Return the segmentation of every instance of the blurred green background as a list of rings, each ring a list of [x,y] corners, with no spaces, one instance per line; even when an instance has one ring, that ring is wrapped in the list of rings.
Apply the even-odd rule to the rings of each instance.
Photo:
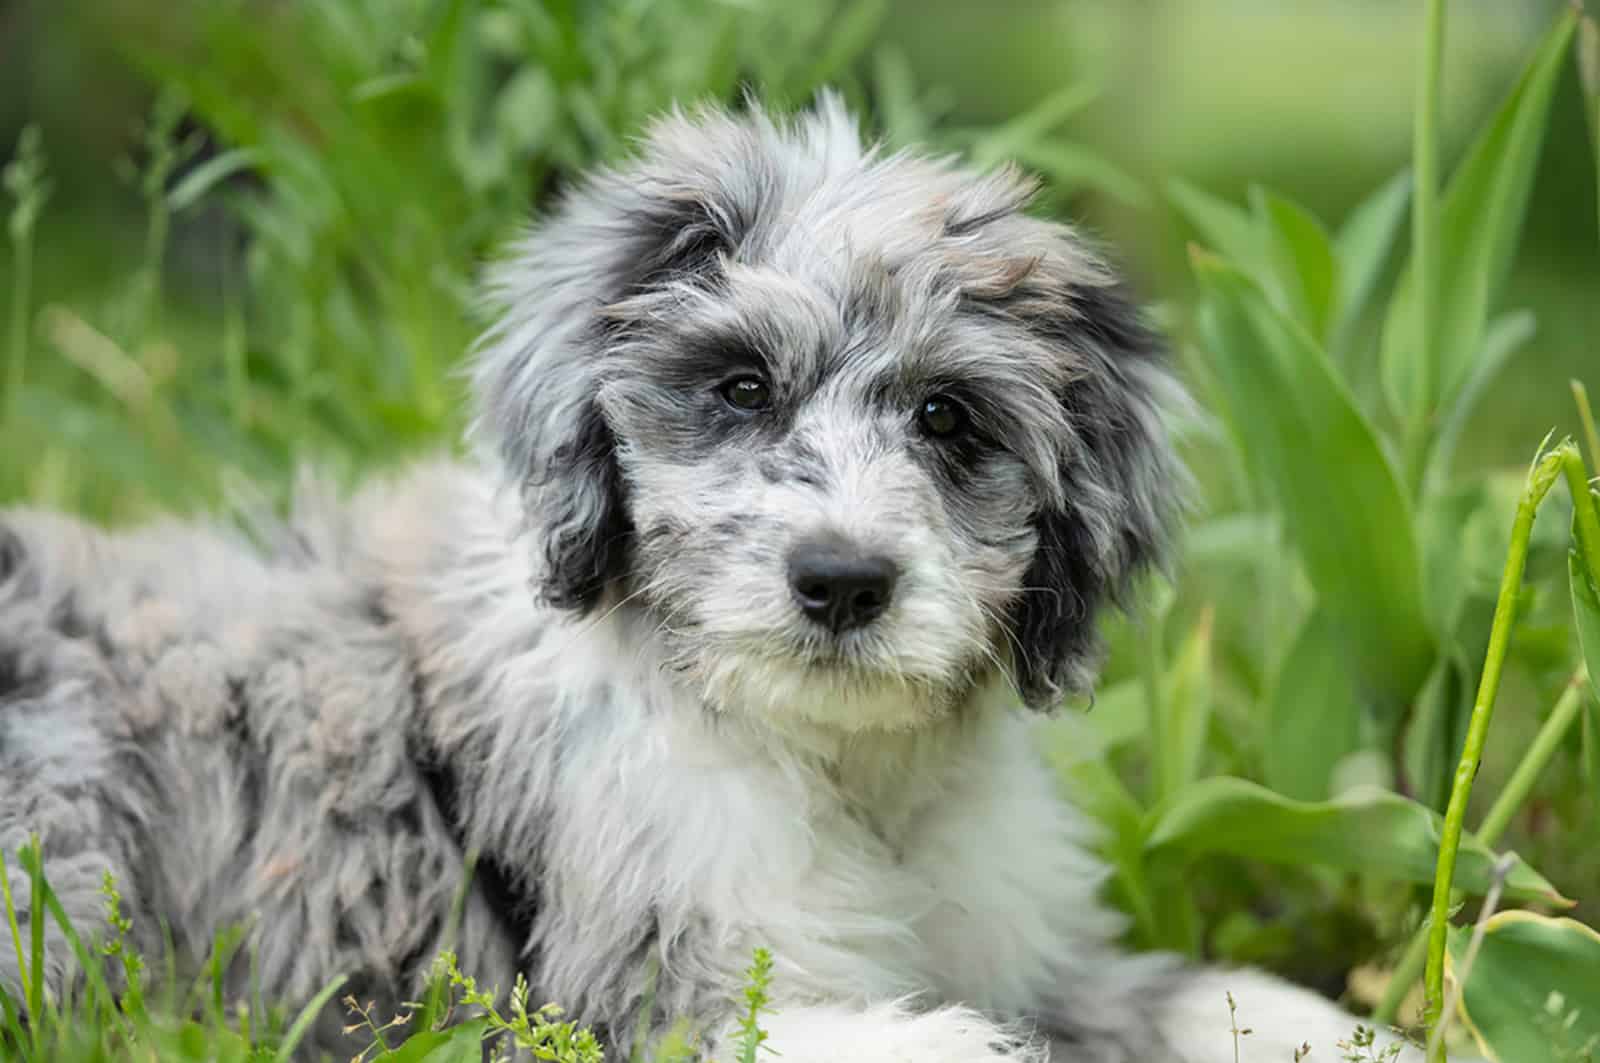
[[[1421,10],[1402,0],[991,0],[895,0],[876,22],[869,46],[903,57],[915,84],[945,120],[965,124],[1001,122],[1068,84],[1091,83],[1099,95],[1060,129],[1063,138],[1095,150],[1138,181],[1147,194],[1140,204],[1092,188],[1070,198],[1068,212],[1105,237],[1151,298],[1170,296],[1186,284],[1185,231],[1159,192],[1173,174],[1237,200],[1251,181],[1274,187],[1335,224],[1364,192],[1406,166]],[[197,7],[149,0],[0,0],[0,144],[10,146],[24,121],[41,125],[56,189],[37,236],[36,304],[103,302],[137,269],[147,223],[128,161],[143,162],[139,131],[153,99],[151,54],[195,65],[229,60],[190,50]],[[1575,91],[1559,92],[1524,241],[1505,303],[1537,312],[1539,334],[1494,390],[1498,401],[1481,411],[1463,446],[1463,462],[1520,463],[1547,429],[1572,425],[1563,381],[1600,358],[1600,266],[1581,106]],[[1444,97],[1445,158],[1449,161],[1514,77],[1519,63],[1562,0],[1463,0],[1451,6]],[[223,259],[237,258],[242,237],[223,209],[210,207],[176,217],[164,262],[165,327],[174,336],[213,343],[222,306]],[[307,70],[275,70],[277,78],[316,80],[316,49],[299,52]],[[794,4],[816,8],[823,23],[848,19],[851,5]],[[116,484],[87,490],[100,507],[118,508]],[[281,0],[257,4],[264,35]],[[34,360],[61,357],[45,343]]]

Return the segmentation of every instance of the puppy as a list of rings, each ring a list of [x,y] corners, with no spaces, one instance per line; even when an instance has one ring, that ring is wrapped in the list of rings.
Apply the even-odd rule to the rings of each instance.
[[[79,928],[100,922],[102,876],[116,875],[142,948],[155,951],[167,926],[181,963],[198,964],[220,927],[248,926],[248,953],[227,976],[242,991],[251,965],[270,999],[302,1002],[338,972],[357,996],[400,1008],[446,945],[487,985],[527,974],[536,999],[560,1001],[620,1059],[686,1018],[708,1056],[728,1054],[742,972],[759,945],[776,956],[768,1045],[786,1061],[1231,1061],[1228,991],[1240,1002],[1241,1058],[1283,1061],[1305,1040],[1327,1055],[1353,1022],[1317,997],[1258,974],[1201,970],[1118,947],[1123,923],[1095,898],[1104,876],[1085,819],[1061,801],[1031,737],[1032,714],[1092,682],[1096,615],[1164,552],[1178,476],[1159,410],[1177,391],[1116,279],[1067,228],[1026,215],[1029,186],[1015,175],[865,148],[842,105],[828,98],[798,123],[712,111],[660,120],[635,160],[583,183],[492,274],[496,324],[476,351],[474,457],[423,466],[343,501],[309,488],[288,524],[243,532],[176,523],[111,535],[47,513],[8,512],[0,522],[0,847],[11,853],[37,831],[57,896]],[[28,887],[11,863],[23,924],[47,920],[47,978],[57,989],[76,975],[54,919],[27,909]],[[0,984],[19,997],[16,958],[0,948]],[[328,1014],[320,1047],[354,1052]]]

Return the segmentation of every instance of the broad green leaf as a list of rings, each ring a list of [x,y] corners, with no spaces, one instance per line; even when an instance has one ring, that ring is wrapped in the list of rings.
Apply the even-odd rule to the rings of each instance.
[[[1335,237],[1334,254],[1340,267],[1333,349],[1341,353],[1350,343],[1350,335],[1363,313],[1392,250],[1396,235],[1407,212],[1412,182],[1410,171],[1404,171],[1381,186],[1353,210]]]
[[[1109,829],[1113,838],[1137,850],[1143,842],[1143,809],[1109,764],[1101,738],[1082,714],[1067,714],[1045,723],[1042,734],[1042,747],[1047,760],[1056,770],[1077,803],[1095,819]]]
[[[1190,527],[1184,537],[1183,556],[1187,565],[1205,565],[1222,564],[1254,566],[1269,552],[1278,549],[1281,543],[1280,523],[1274,514],[1238,513],[1215,518]]]
[[[1425,675],[1434,653],[1423,609],[1419,558],[1411,510],[1391,462],[1348,389],[1321,348],[1305,330],[1270,307],[1260,291],[1236,269],[1210,255],[1193,256],[1202,294],[1198,326],[1234,430],[1264,490],[1278,501],[1289,537],[1296,545],[1320,601],[1352,649],[1359,684],[1392,712],[1407,703]]]
[[[1273,863],[1322,866],[1341,870],[1378,873],[1419,884],[1433,881],[1442,821],[1436,813],[1396,793],[1369,789],[1326,802],[1298,802],[1247,780],[1217,775],[1197,782],[1155,810],[1145,846],[1148,854],[1191,858],[1210,853],[1223,853]],[[1455,881],[1465,890],[1482,893],[1490,884],[1496,855],[1468,834],[1462,836]],[[1519,899],[1566,907],[1573,903],[1518,857],[1507,879],[1508,894]]]
[[[1068,711],[1044,723],[1044,742],[1052,747],[1059,743],[1067,743],[1082,751],[1081,755],[1103,757],[1146,735],[1148,726],[1144,692],[1138,679],[1129,679],[1111,685],[1095,693],[1093,701],[1080,711]]]
[[[1476,524],[1490,514],[1499,519],[1486,486],[1481,481],[1474,480],[1432,494],[1424,499],[1418,512],[1418,534],[1423,562],[1424,605],[1431,628],[1444,640],[1455,631],[1458,617],[1468,595],[1474,590],[1477,565],[1465,555]],[[1503,545],[1492,560],[1497,582],[1504,555]]]
[[[488,1028],[486,1019],[478,1018],[437,1031],[426,1031],[409,1037],[392,1051],[384,1053],[380,1058],[386,1063],[421,1063],[425,1060],[435,1063],[443,1063],[450,1060],[479,1060],[482,1055],[482,1041]]]
[[[1537,319],[1530,311],[1520,310],[1503,314],[1490,323],[1483,337],[1483,346],[1469,373],[1468,379],[1445,416],[1429,463],[1429,481],[1436,486],[1447,481],[1458,442],[1487,390],[1516,353],[1532,339],[1537,330]]]
[[[1471,925],[1450,930],[1448,956],[1453,978],[1465,978],[1460,1014],[1484,1055],[1497,1063],[1574,1063],[1595,1058],[1600,1049],[1600,933],[1570,918],[1555,918],[1522,911],[1505,911],[1485,921],[1481,944],[1468,969],[1463,970],[1474,931]]]
[[[1272,269],[1275,286],[1283,303],[1278,307],[1299,322],[1314,336],[1326,342],[1335,308],[1339,282],[1339,269],[1328,234],[1320,221],[1298,204],[1257,187],[1251,190],[1252,203],[1259,223],[1263,229],[1267,260]]]
[[[1441,201],[1440,333],[1435,344],[1437,360],[1428,379],[1422,379],[1418,356],[1419,318],[1414,268],[1408,265],[1390,305],[1383,335],[1381,366],[1386,392],[1393,409],[1403,413],[1418,408],[1420,397],[1430,411],[1449,407],[1464,384],[1482,350],[1482,340],[1488,314],[1509,269],[1519,240],[1546,127],[1549,106],[1577,19],[1571,9],[1558,18],[1512,92],[1456,170]]]
[[[1249,212],[1180,179],[1174,178],[1168,185],[1169,197],[1183,215],[1198,232],[1208,247],[1236,264],[1249,276],[1259,279],[1266,271],[1267,253],[1266,240],[1256,220]]]
[[[1268,702],[1263,754],[1266,781],[1274,790],[1297,800],[1323,800],[1331,795],[1330,783],[1337,763],[1359,747],[1362,707],[1352,682],[1338,626],[1319,610],[1305,622],[1283,662]]]
[[[1175,793],[1198,777],[1211,715],[1212,662],[1211,655],[1214,616],[1209,607],[1186,638],[1167,674],[1161,709],[1163,713],[1161,761],[1158,765],[1158,794],[1165,795]]]

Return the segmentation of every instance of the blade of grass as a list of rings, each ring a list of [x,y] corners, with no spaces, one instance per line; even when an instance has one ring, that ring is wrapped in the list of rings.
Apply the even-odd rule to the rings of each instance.
[[[27,954],[24,949],[9,878],[9,872],[4,852],[0,850],[0,893],[3,897],[6,920],[10,931],[18,965],[20,979],[24,988],[30,984]]]
[[[23,1051],[25,1040],[19,1007],[5,987],[0,984],[0,1055],[4,1055],[4,1050],[8,1044],[19,1054]]]
[[[1480,131],[1437,201],[1438,254],[1433,288],[1429,293],[1428,341],[1423,356],[1418,355],[1424,303],[1416,257],[1407,266],[1393,292],[1384,324],[1379,363],[1385,392],[1394,414],[1404,422],[1408,473],[1423,474],[1436,418],[1449,411],[1483,350],[1483,332],[1511,268],[1521,239],[1555,91],[1565,64],[1577,17],[1571,11],[1556,18],[1499,109]]]
[[[1600,221],[1600,25],[1592,15],[1585,13],[1579,18],[1578,63],[1581,83],[1585,98],[1585,109],[1594,155],[1596,186],[1597,221]],[[1591,455],[1591,459],[1600,463],[1600,455]]]
[[[30,976],[27,992],[31,1028],[38,1032],[44,1025],[44,930],[43,907],[44,885],[42,865],[42,846],[38,834],[33,834],[18,856],[30,878]]]
[[[1569,443],[1563,453],[1562,467],[1574,506],[1574,530],[1577,544],[1592,582],[1600,587],[1600,508],[1590,490],[1588,473],[1576,446]]]
[[[1426,0],[1423,59],[1419,75],[1415,105],[1413,157],[1415,180],[1412,201],[1412,256],[1417,280],[1418,304],[1415,354],[1419,384],[1413,395],[1412,408],[1407,411],[1406,482],[1414,489],[1420,484],[1426,455],[1427,424],[1437,362],[1438,325],[1440,313],[1440,153],[1438,127],[1440,104],[1440,87],[1446,23],[1446,0]]]
[[[1600,432],[1597,428],[1585,385],[1580,380],[1572,379],[1570,385],[1579,414],[1581,424],[1584,434],[1584,444],[1587,449],[1587,460],[1600,469]]]
[[[115,997],[106,982],[102,965],[97,957],[84,944],[81,937],[43,873],[42,860],[38,853],[33,853],[26,859],[38,862],[39,881],[43,892],[43,904],[33,910],[40,916],[35,921],[42,924],[45,911],[57,923],[69,947],[77,959],[88,987],[83,1014],[105,1021],[116,1021]]]
[[[1532,529],[1538,506],[1572,459],[1582,466],[1575,447],[1566,441],[1549,452],[1541,450],[1530,471],[1515,519],[1479,688],[1445,814],[1431,905],[1425,980],[1425,1017],[1430,1031],[1438,1025],[1442,1014],[1444,963],[1454,871],[1472,785],[1480,763],[1515,622]],[[1430,1047],[1429,1063],[1444,1063],[1442,1040],[1437,1048]]]
[[[328,982],[301,1010],[280,1044],[273,1058],[275,1063],[292,1063],[295,1049],[308,1032],[310,1027],[322,1010],[333,997],[346,980],[345,975],[339,975]]]
[[[1367,306],[1394,245],[1396,236],[1410,203],[1412,176],[1407,169],[1382,185],[1352,211],[1334,239],[1334,253],[1339,263],[1338,312],[1331,348],[1343,361],[1348,360],[1353,334]]]

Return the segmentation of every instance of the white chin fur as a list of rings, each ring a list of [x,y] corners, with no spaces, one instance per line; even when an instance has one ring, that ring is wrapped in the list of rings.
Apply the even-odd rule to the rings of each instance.
[[[756,716],[780,730],[797,724],[849,731],[906,730],[922,726],[947,714],[958,699],[955,683],[936,683],[920,678],[876,677],[849,670],[810,665],[778,657],[728,653],[698,664],[694,672],[707,702],[721,711]]]

